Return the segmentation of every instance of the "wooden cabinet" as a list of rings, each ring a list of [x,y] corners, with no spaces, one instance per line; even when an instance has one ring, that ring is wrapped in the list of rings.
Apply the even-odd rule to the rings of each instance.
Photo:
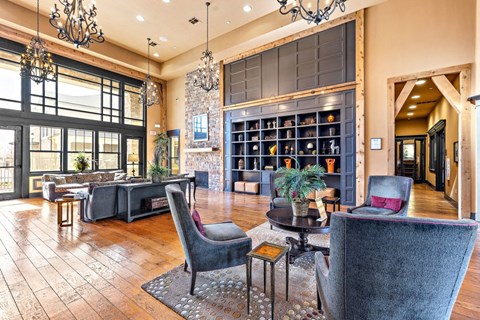
[[[269,176],[272,172],[285,164],[285,160],[293,156],[302,168],[308,165],[319,164],[327,170],[327,161],[333,162],[333,172],[324,174],[328,186],[338,189],[344,205],[355,205],[355,90],[348,90],[343,92],[300,99],[286,103],[228,111],[225,112],[225,168],[226,190],[233,191],[233,185],[235,181],[254,181],[260,183],[260,194],[269,195]]]
[[[260,99],[347,82],[355,80],[355,22],[352,21],[278,47],[231,63],[224,66],[224,81],[225,87],[224,106]]]

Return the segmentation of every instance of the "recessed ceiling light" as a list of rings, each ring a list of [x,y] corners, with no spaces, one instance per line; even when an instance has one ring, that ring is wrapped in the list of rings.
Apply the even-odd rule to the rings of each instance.
[[[177,46],[173,46],[173,49],[177,49]]]
[[[163,0],[164,3],[170,3],[170,0]]]
[[[153,56],[158,57],[159,57],[159,53],[156,53],[156,51],[153,55]]]
[[[231,24],[231,21],[226,21],[226,24]]]
[[[136,18],[138,21],[143,22],[145,20],[143,16],[139,15],[137,15]]]
[[[408,114],[407,112],[407,116],[412,116],[415,114],[413,112],[409,112]]]
[[[413,106],[409,106],[409,109],[415,109],[418,107],[415,105],[411,105]]]
[[[416,85],[422,85],[426,83],[426,80],[422,79],[417,81],[416,80]]]
[[[243,11],[248,13],[249,12],[253,11],[252,10],[252,6],[248,4],[247,4],[243,6]]]
[[[165,42],[169,41],[168,40],[168,38],[164,36],[161,36],[159,37],[160,41]]]
[[[420,95],[415,95],[410,98],[414,99],[419,99],[420,97]]]

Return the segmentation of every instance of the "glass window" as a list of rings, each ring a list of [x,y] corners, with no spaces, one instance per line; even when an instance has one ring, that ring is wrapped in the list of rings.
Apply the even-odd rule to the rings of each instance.
[[[139,101],[141,88],[129,85],[125,85],[124,98],[124,123],[131,125],[143,126],[144,122],[143,121],[144,117],[143,110],[144,110],[143,106]]]
[[[62,129],[60,128],[36,126],[30,126],[30,172],[57,171],[61,171],[62,147]]]
[[[179,134],[179,130],[172,130],[167,133],[169,137],[168,154],[169,159],[168,160],[168,166],[172,175],[178,175],[180,172],[180,155],[179,138],[180,138]]]
[[[140,172],[140,139],[134,138],[130,139],[126,139],[127,154],[127,174],[130,176],[142,176],[142,172]]]
[[[100,131],[98,135],[99,142],[98,165],[98,169],[119,169],[120,165],[120,134],[111,132],[102,132]]]
[[[17,54],[10,53],[0,50],[0,108],[12,110],[21,110],[21,86],[20,65],[19,62],[21,57]]]
[[[78,156],[78,154],[83,153],[89,159],[93,161],[93,143],[94,141],[93,136],[93,131],[88,130],[74,129],[68,129],[67,146],[68,166],[68,170],[75,170],[74,165],[74,158]],[[90,169],[93,169],[93,166],[91,165]]]

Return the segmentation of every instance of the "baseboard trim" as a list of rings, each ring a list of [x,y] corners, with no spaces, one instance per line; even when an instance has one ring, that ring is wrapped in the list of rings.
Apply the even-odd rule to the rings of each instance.
[[[445,199],[456,208],[458,209],[458,202],[453,199],[444,193],[444,199]]]
[[[480,214],[473,212],[471,212],[470,217],[470,219],[477,221],[480,221]]]
[[[436,189],[434,185],[432,184],[427,180],[425,180],[425,182],[429,187],[435,191],[436,191]]]

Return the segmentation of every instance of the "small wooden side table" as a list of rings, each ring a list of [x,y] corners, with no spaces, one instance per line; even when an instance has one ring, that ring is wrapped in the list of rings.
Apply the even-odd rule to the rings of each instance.
[[[250,315],[250,294],[252,283],[252,259],[255,258],[262,260],[264,265],[264,292],[266,292],[266,268],[267,262],[270,263],[271,281],[271,319],[274,320],[275,282],[275,265],[284,255],[286,258],[286,300],[288,301],[289,272],[289,247],[267,242],[263,242],[247,254],[247,261],[246,265],[247,277],[247,310]]]
[[[84,221],[84,198],[61,198],[55,200],[57,207],[57,224],[62,227],[69,226],[73,226],[73,221],[74,203],[78,201],[80,220]],[[64,217],[64,205],[66,210],[65,211],[66,215]]]
[[[325,206],[325,210],[328,212],[332,212],[336,211],[335,208],[336,205],[338,209],[337,211],[340,211],[340,198],[338,197],[334,197],[326,196],[322,198],[322,202],[323,202]],[[327,204],[329,204],[333,205],[333,209],[332,211],[328,211],[327,206]]]

